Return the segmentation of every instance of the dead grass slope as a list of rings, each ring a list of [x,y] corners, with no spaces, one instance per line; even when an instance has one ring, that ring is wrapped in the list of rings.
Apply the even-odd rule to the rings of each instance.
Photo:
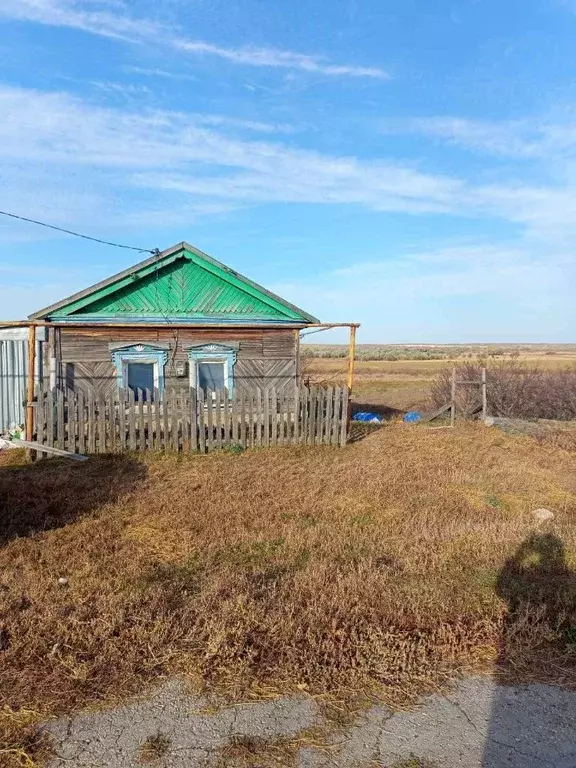
[[[556,598],[554,615],[541,608],[517,611],[502,580],[524,577],[509,567],[515,553],[535,533],[531,510],[545,506],[556,513],[550,528],[536,535],[558,543],[546,582],[553,583],[561,561],[563,578],[576,567],[576,452],[478,426],[438,432],[395,424],[344,450],[325,448],[283,448],[233,455],[94,458],[82,466],[56,461],[21,467],[0,466],[0,692],[4,713],[4,748],[25,738],[31,711],[44,716],[140,690],[147,681],[178,671],[193,671],[206,680],[244,686],[254,681],[319,690],[359,690],[382,686],[388,700],[404,700],[461,670],[485,667],[503,656],[503,636],[520,675],[523,655],[530,658],[529,675],[545,674],[553,655],[556,678],[570,682],[574,646],[568,633],[576,623],[574,582]],[[507,610],[519,617],[506,635]]]

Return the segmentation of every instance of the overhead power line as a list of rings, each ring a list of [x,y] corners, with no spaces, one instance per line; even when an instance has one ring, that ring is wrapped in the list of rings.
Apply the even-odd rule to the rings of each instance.
[[[54,225],[12,213],[0,210],[0,215],[38,225],[50,229],[91,241],[110,246],[125,249],[136,251],[142,253],[149,253],[157,255],[159,252],[159,248],[149,249],[122,244],[117,243],[94,237],[83,234]]]

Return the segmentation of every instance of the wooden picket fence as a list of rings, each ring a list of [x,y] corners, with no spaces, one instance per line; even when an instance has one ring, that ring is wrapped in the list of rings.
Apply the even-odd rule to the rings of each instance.
[[[38,392],[35,405],[35,439],[38,443],[76,453],[105,453],[129,451],[193,451],[206,452],[233,446],[247,448],[294,444],[322,445],[346,445],[347,431],[348,389],[344,387],[302,387],[291,392],[257,391],[253,395],[236,394],[229,398],[227,391],[208,393],[191,389],[170,389],[159,395],[158,391],[139,391],[136,396],[131,390],[100,398],[79,391],[73,392],[60,389]]]

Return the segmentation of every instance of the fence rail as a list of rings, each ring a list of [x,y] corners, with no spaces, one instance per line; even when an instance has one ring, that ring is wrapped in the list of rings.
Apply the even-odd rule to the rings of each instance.
[[[163,392],[144,390],[135,393],[131,390],[100,398],[93,395],[59,389],[38,392],[35,405],[35,439],[40,444],[80,453],[104,453],[128,451],[192,451],[207,452],[230,446],[255,447],[290,444],[326,444],[343,446],[346,442],[348,399],[348,390],[344,387],[302,387],[291,392],[257,391],[251,395],[235,393],[230,397],[227,391],[208,393],[191,389],[173,389]]]

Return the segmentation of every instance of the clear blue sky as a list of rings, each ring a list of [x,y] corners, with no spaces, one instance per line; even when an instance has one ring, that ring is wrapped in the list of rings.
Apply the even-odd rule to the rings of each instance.
[[[576,341],[576,0],[275,0],[91,0],[0,0],[0,208],[96,235],[146,247],[166,247],[185,239],[327,321],[361,321],[364,342]],[[0,219],[0,318],[18,318],[135,262],[139,255],[60,236],[23,224]]]

